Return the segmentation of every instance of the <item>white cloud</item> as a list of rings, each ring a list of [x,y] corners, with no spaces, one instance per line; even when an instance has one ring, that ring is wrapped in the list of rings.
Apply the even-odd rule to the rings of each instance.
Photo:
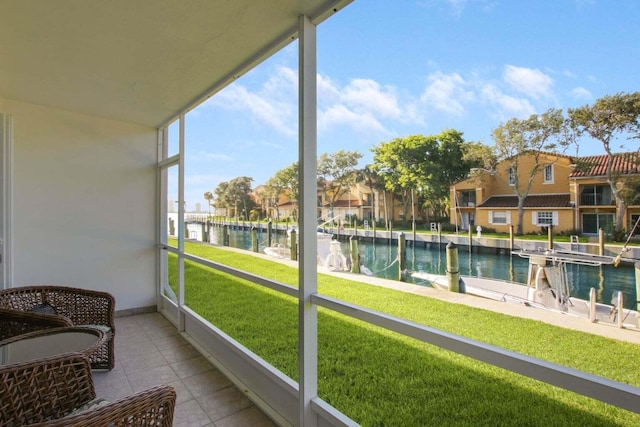
[[[344,89],[342,98],[346,104],[351,106],[358,111],[368,112],[376,116],[398,119],[402,118],[402,112],[398,105],[397,95],[394,88],[388,86],[383,88],[380,84],[373,80],[369,79],[353,79]]]
[[[517,91],[535,99],[548,98],[552,96],[552,88],[553,82],[552,78],[540,70],[510,65],[504,66],[504,80],[511,88]]]
[[[527,99],[522,98],[518,98],[508,95],[503,92],[493,84],[485,84],[481,89],[481,93],[483,100],[497,108],[495,115],[499,120],[504,121],[516,117],[523,118],[535,113],[535,109]]]
[[[582,100],[592,99],[593,97],[592,93],[586,89],[582,87],[577,87],[571,90],[571,94],[574,98]]]
[[[415,101],[409,97],[399,97],[395,86],[384,86],[374,80],[357,78],[342,86],[325,76],[318,75],[319,130],[327,130],[337,126],[347,126],[361,134],[369,135],[373,134],[386,135],[391,134],[384,124],[389,121],[423,123],[416,111]]]
[[[388,135],[389,131],[385,129],[381,122],[368,112],[356,112],[343,105],[336,104],[320,112],[318,118],[318,127],[322,130],[326,130],[338,125],[348,125],[360,133],[368,134]]]
[[[450,113],[456,116],[462,116],[465,112],[465,103],[473,101],[474,95],[472,91],[465,89],[469,85],[458,73],[446,74],[438,72],[428,76],[429,83],[421,97],[421,101],[443,112]]]
[[[260,90],[253,92],[237,82],[227,87],[207,101],[207,105],[212,105],[226,109],[249,112],[254,118],[284,135],[291,136],[296,134],[297,107],[296,98],[297,76],[292,70],[285,67],[280,67],[277,72],[271,75]]]

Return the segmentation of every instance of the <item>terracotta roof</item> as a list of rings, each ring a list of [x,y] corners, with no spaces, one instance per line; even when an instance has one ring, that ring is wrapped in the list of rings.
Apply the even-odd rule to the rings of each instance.
[[[561,208],[570,207],[570,194],[557,194],[555,195],[531,195],[525,198],[524,205],[525,208]],[[477,207],[486,208],[516,208],[518,204],[518,200],[517,196],[493,196]]]
[[[570,173],[570,178],[601,176],[605,176],[607,164],[609,158],[607,154],[594,156],[582,157],[578,159],[579,168]],[[640,155],[637,153],[622,153],[613,155],[612,173],[617,174],[640,174]]]

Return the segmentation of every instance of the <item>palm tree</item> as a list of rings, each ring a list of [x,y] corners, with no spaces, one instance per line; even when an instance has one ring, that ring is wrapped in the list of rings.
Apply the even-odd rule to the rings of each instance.
[[[211,202],[214,198],[213,192],[209,192],[209,191],[204,193],[204,199],[208,201],[208,217],[211,217]]]

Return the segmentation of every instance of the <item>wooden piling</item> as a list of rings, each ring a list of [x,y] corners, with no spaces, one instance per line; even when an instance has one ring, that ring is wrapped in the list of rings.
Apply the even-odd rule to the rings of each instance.
[[[399,281],[406,281],[403,273],[406,268],[406,238],[404,233],[400,232],[398,235],[398,251],[399,273]]]
[[[599,250],[599,254],[600,256],[604,256],[605,253],[604,230],[603,228],[599,228],[598,233]]]
[[[228,227],[230,227],[226,224],[224,225],[223,226],[223,245],[225,246],[229,246],[229,232]]]
[[[273,221],[269,220],[267,226],[267,246],[269,246],[269,248],[272,244],[272,222]]]
[[[511,253],[514,249],[514,233],[513,228],[514,228],[512,224],[510,224],[509,227],[509,248]]]
[[[449,291],[454,292],[460,292],[460,276],[459,269],[458,250],[456,246],[453,242],[449,242],[446,247],[447,276],[448,280],[448,287]]]
[[[258,251],[258,236],[257,229],[254,225],[251,229],[251,236],[252,246],[253,252],[257,253]]]
[[[553,251],[554,244],[553,243],[553,227],[554,226],[550,225],[547,227],[548,241],[548,249],[549,251]]]
[[[358,240],[357,236],[350,236],[350,254],[352,262],[351,263],[351,273],[361,274],[360,267],[360,257],[358,245]]]
[[[297,261],[297,233],[295,229],[293,229],[292,231],[291,229],[289,236],[290,258],[292,260]]]

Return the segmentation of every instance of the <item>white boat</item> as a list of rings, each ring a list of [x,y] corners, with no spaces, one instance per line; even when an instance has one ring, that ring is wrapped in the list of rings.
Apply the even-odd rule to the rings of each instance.
[[[617,323],[621,319],[623,325],[638,327],[637,311],[625,309],[619,306],[618,293],[614,293],[611,305],[596,302],[594,289],[590,300],[579,299],[570,295],[566,269],[566,264],[579,264],[596,266],[615,263],[613,258],[573,252],[547,251],[543,252],[515,251],[511,254],[529,259],[527,283],[519,283],[496,279],[460,276],[459,292],[504,302],[518,303],[531,307],[553,311],[585,318],[604,323]],[[449,286],[448,276],[421,272],[413,272],[412,277],[427,281],[435,288],[448,290]]]
[[[333,234],[323,232],[320,227],[317,232],[317,261],[318,265],[332,271],[348,271],[350,267],[347,257],[343,254],[341,244],[338,240],[334,239]],[[264,248],[264,253],[275,258],[289,259],[291,256],[291,248],[276,242],[272,246]],[[288,236],[296,228],[292,228],[287,231]]]

